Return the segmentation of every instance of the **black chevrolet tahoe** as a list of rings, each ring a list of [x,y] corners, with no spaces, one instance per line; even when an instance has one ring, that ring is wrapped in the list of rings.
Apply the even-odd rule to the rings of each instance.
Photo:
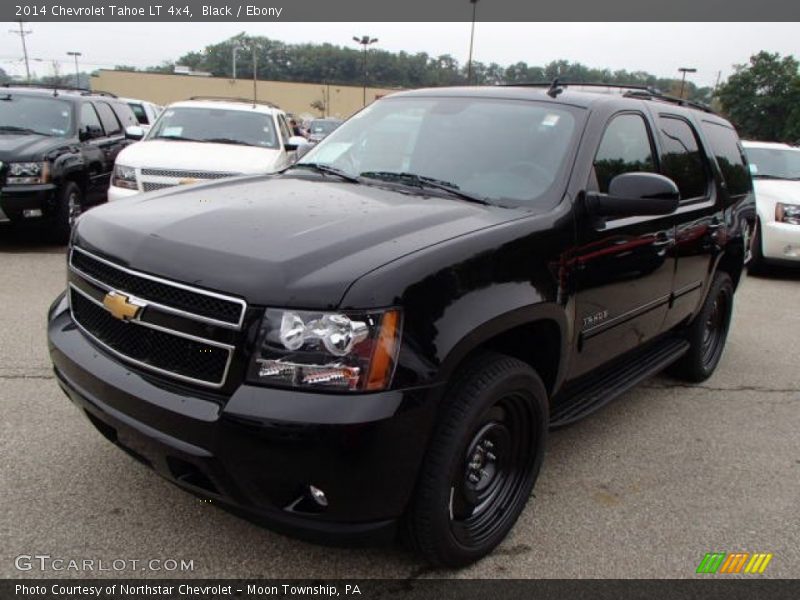
[[[190,492],[281,531],[325,542],[370,543],[399,535],[434,565],[462,566],[487,554],[505,537],[528,502],[544,456],[547,431],[577,421],[662,368],[695,383],[711,376],[722,355],[754,214],[750,175],[734,128],[709,110],[647,89],[555,85],[417,90],[387,96],[358,113],[282,174],[241,178],[146,194],[95,209],[79,218],[68,252],[68,288],[49,309],[49,347],[58,383],[102,435],[140,462]]]
[[[11,85],[0,86],[0,222],[33,222],[45,225],[55,242],[66,243],[74,220],[86,207],[105,201],[116,154],[130,141],[126,138],[126,128],[138,124],[128,104],[107,93],[95,93],[85,90],[22,87]]]

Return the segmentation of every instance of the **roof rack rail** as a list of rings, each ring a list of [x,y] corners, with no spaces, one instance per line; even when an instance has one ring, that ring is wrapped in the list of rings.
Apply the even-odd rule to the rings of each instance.
[[[82,95],[97,95],[109,97],[114,98],[119,98],[116,94],[102,90],[85,90]]]
[[[13,88],[17,87],[39,89],[52,91],[55,96],[60,92],[80,92],[83,96],[92,95],[98,95],[117,98],[116,94],[100,90],[95,90],[79,87],[53,84],[49,84],[22,82],[15,82],[6,82],[2,84],[2,88]]]
[[[525,87],[537,87],[548,88],[547,94],[554,98],[567,87],[582,87],[611,88],[623,90],[628,90],[623,96],[634,98],[658,100],[704,111],[713,114],[717,113],[708,105],[698,102],[673,96],[662,92],[653,86],[637,84],[626,84],[599,82],[564,82],[557,78],[551,82],[538,82],[502,83],[497,85],[508,87],[520,86]]]
[[[232,97],[208,95],[199,95],[197,96],[191,96],[188,100],[199,100],[222,101],[264,105],[277,109],[281,107],[271,102],[264,100],[249,99],[241,97]]]

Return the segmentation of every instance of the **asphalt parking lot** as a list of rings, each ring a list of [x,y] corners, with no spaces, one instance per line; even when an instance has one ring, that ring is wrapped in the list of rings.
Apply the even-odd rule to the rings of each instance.
[[[112,576],[155,577],[379,577],[408,579],[420,577],[611,578],[692,577],[705,552],[769,552],[775,555],[763,577],[800,578],[800,319],[800,274],[783,272],[745,278],[737,294],[734,320],[725,355],[716,374],[701,386],[688,386],[663,376],[651,379],[597,414],[569,428],[552,433],[543,470],[532,499],[509,538],[491,556],[470,568],[456,572],[431,571],[401,548],[340,549],[310,545],[262,529],[188,495],[137,464],[99,435],[60,391],[51,374],[45,340],[45,313],[50,302],[65,286],[64,250],[0,227],[0,540],[0,577]],[[121,560],[193,560],[194,570],[185,572],[131,570],[88,573],[16,570],[15,556],[36,554],[69,559]]]

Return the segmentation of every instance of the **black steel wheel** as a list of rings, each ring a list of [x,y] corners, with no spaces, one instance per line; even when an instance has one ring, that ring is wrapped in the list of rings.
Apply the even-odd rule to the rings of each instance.
[[[447,403],[427,454],[408,519],[408,533],[413,545],[434,565],[462,566],[485,556],[502,540],[513,526],[527,502],[542,462],[548,419],[546,392],[540,378],[530,366],[516,359],[496,354],[482,356],[466,365],[448,394]]]
[[[733,304],[733,286],[730,276],[722,271],[715,275],[701,310],[689,326],[687,332],[687,338],[690,343],[689,351],[670,369],[671,374],[688,381],[699,382],[708,378],[715,370],[722,356],[731,320]]]

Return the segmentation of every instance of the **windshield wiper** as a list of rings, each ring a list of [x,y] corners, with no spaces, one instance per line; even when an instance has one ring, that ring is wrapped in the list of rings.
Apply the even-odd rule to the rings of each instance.
[[[440,190],[474,203],[485,205],[491,204],[484,198],[461,190],[458,185],[450,182],[439,180],[434,178],[406,172],[372,171],[367,171],[360,174],[361,177],[409,185],[421,188],[428,188]]]
[[[194,142],[205,143],[207,140],[191,138],[180,136],[175,136],[169,135],[171,136],[157,135],[154,139],[164,140],[181,141]]]
[[[332,166],[322,163],[305,162],[301,163],[296,163],[284,170],[284,172],[292,169],[303,168],[313,170],[325,174],[334,175],[353,183],[360,183],[359,178],[349,174],[342,170]]]
[[[46,133],[34,130],[30,128],[22,127],[7,125],[0,125],[0,130],[5,131],[17,133],[23,133],[41,135],[50,137],[52,135]]]
[[[755,174],[751,176],[754,178],[768,179],[781,180],[795,181],[800,179],[800,177],[781,176],[777,175],[765,174]]]
[[[260,147],[256,145],[243,141],[230,138],[214,138],[210,139],[196,140],[201,142],[213,143],[230,144],[251,146]]]

